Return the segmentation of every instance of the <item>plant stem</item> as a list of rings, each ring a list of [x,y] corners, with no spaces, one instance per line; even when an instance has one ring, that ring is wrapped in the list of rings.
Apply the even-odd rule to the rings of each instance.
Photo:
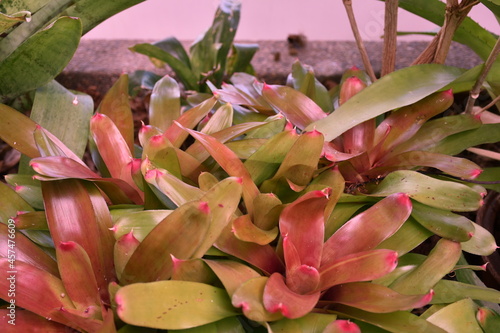
[[[345,7],[349,20],[357,45],[359,52],[360,52],[365,69],[373,82],[377,80],[364,45],[360,34],[357,25],[352,7],[352,0],[342,0]]]
[[[459,5],[458,0],[447,0],[446,11],[443,26],[428,46],[413,63],[413,65],[417,64],[432,63],[444,64],[454,35],[457,29],[468,14],[474,5],[478,3],[476,0],[462,0]]]
[[[496,42],[484,65],[478,78],[475,84],[470,92],[466,107],[465,112],[470,114],[472,113],[475,102],[479,95],[482,86],[491,68],[497,57],[500,52],[500,37]]]
[[[384,46],[382,60],[383,58],[381,73],[381,77],[394,71],[395,67],[396,59],[396,54],[397,32],[398,8],[399,0],[385,0],[385,15],[384,38]]]

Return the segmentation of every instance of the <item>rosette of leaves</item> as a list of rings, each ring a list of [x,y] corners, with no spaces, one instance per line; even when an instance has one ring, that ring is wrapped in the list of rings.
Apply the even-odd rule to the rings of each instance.
[[[174,37],[170,37],[152,44],[143,43],[130,47],[132,51],[148,56],[154,64],[160,67],[167,65],[174,71],[177,80],[181,82],[185,90],[200,92],[208,92],[207,81],[218,87],[235,72],[244,72],[253,73],[253,68],[250,63],[258,48],[257,44],[234,43],[234,38],[236,34],[240,18],[241,6],[241,1],[235,0],[221,0],[211,26],[193,42],[187,52],[182,43]],[[160,77],[150,72],[139,71],[134,76],[136,81],[140,81],[141,86],[152,89],[154,84]]]
[[[2,185],[2,222],[11,217],[16,221],[18,286],[19,325],[58,328],[70,327],[80,331],[106,331],[143,329],[246,331],[258,326],[265,331],[309,329],[313,332],[370,329],[409,332],[421,327],[430,332],[445,332],[448,325],[463,325],[464,321],[477,328],[497,319],[495,314],[486,309],[479,310],[471,300],[499,303],[500,291],[443,278],[456,269],[476,267],[457,264],[462,251],[490,254],[497,247],[490,233],[452,212],[473,211],[482,203],[483,187],[416,171],[415,166],[385,170],[380,181],[362,180],[364,191],[351,191],[352,182],[339,164],[344,161],[331,161],[326,154],[329,145],[351,128],[377,116],[386,105],[372,97],[365,107],[352,109],[360,119],[338,124],[326,132],[331,117],[342,110],[374,89],[394,92],[397,110],[434,94],[460,77],[463,71],[439,65],[428,65],[395,72],[363,89],[328,115],[311,98],[289,87],[244,84],[246,75],[235,76],[235,86],[227,85],[196,107],[181,110],[177,85],[165,77],[175,88],[162,91],[150,108],[151,123],[139,129],[139,146],[134,144],[133,124],[127,98],[128,87],[125,75],[115,84],[92,117],[86,135],[97,171],[91,170],[66,144],[30,119],[3,105],[2,139],[30,158],[29,164],[36,174],[7,175],[9,185]],[[475,139],[459,146],[491,140],[479,135],[487,127],[474,119],[474,126],[452,133],[445,130],[440,145],[458,133]],[[408,253],[433,234],[443,237],[427,256]],[[422,88],[408,97],[399,89],[402,81]],[[434,303],[422,316],[407,311]],[[8,268],[7,247],[2,246],[1,267]],[[246,102],[218,103],[230,97],[246,98]],[[7,227],[2,228],[2,244],[7,243]],[[363,120],[363,111],[372,116]]]

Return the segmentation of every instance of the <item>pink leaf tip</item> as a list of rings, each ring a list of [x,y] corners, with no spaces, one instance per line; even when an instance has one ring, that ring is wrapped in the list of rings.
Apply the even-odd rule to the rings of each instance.
[[[92,116],[91,120],[94,121],[98,121],[104,119],[106,116],[104,114],[100,113],[96,113]]]
[[[322,133],[316,130],[316,128],[315,128],[311,131],[304,134],[307,135],[311,137],[315,137],[322,136]]]
[[[446,94],[450,96],[451,97],[453,96],[453,92],[452,89],[449,89],[445,91],[444,90],[443,94]]]
[[[361,70],[356,66],[353,66],[349,69],[355,71]]]
[[[75,249],[76,247],[76,243],[72,241],[67,241],[69,242],[61,242],[59,245],[59,249],[63,251],[70,251]]]
[[[20,185],[16,185],[14,188],[15,191],[18,192],[22,191],[25,187],[25,186]]]
[[[151,137],[150,142],[152,145],[156,145],[156,146],[160,145],[163,141],[163,135],[159,134],[157,135],[155,135]]]
[[[397,196],[397,201],[400,205],[408,207],[411,207],[412,205],[409,195],[406,193],[398,193]]]
[[[210,213],[210,209],[208,204],[209,203],[201,201],[203,202],[200,202],[199,207],[198,207],[201,212],[205,214],[209,214]]]
[[[482,169],[474,169],[470,174],[471,179],[474,179],[480,175],[483,171]]]
[[[242,184],[243,182],[243,178],[241,177],[235,177],[236,179],[235,180],[237,183]]]
[[[280,311],[283,316],[288,317],[289,317],[289,312],[290,314],[288,307],[284,304],[280,302],[280,303],[277,304],[267,309],[269,312],[274,313]]]
[[[331,324],[340,330],[339,331],[339,332],[352,333],[361,333],[361,331],[358,325],[354,323],[349,320],[336,320],[336,321]]]
[[[135,245],[139,243],[139,242],[133,233],[133,230],[131,230],[131,231],[127,233],[120,238],[120,243],[123,244],[133,244]]]

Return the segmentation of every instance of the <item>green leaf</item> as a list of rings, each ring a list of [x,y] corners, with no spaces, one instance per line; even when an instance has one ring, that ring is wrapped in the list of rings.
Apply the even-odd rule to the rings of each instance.
[[[390,237],[385,240],[378,245],[377,248],[382,249],[390,249],[398,252],[398,257],[411,251],[428,238],[434,234],[423,227],[410,216],[407,221],[403,224],[399,230]]]
[[[308,66],[302,65],[297,59],[292,66],[292,71],[291,76],[293,84],[294,89],[298,90],[313,100],[317,104],[321,107],[324,112],[331,112],[333,109],[333,104],[332,100],[329,95],[327,90],[321,82],[315,78],[313,70]]]
[[[167,75],[155,83],[154,87],[151,93],[149,108],[149,124],[156,127],[163,131],[172,125],[173,121],[178,119],[181,114],[180,95],[180,89],[178,84],[174,79]]]
[[[232,46],[232,50],[231,55],[228,60],[227,69],[227,75],[237,72],[245,72],[252,73],[253,71],[251,64],[251,60],[259,48],[259,44],[248,44],[234,43]]]
[[[207,203],[202,201],[190,201],[180,207],[170,214],[153,229],[144,239],[131,256],[122,274],[122,283],[144,282],[167,279],[172,275],[173,263],[171,256],[181,259],[187,259],[192,258],[205,236],[209,227],[210,215],[210,210]],[[145,265],[149,268],[144,270]]]
[[[83,34],[85,34],[103,21],[116,14],[128,8],[145,1],[146,0],[118,0],[107,2],[92,0],[80,0],[67,9],[66,13],[67,15],[81,18],[83,25]]]
[[[473,189],[465,185],[456,182],[439,180],[414,171],[406,170],[391,172],[382,182],[374,187],[369,195],[378,197],[389,195],[393,193],[405,193],[411,198],[423,204],[440,209],[463,212],[468,211],[474,211],[478,209],[482,202],[482,195]]]
[[[189,134],[182,128],[185,127],[193,129],[213,108],[217,101],[216,99],[212,97],[185,112],[166,130],[164,134],[170,141],[175,147],[180,147]]]
[[[132,231],[134,236],[139,241],[143,240],[155,226],[173,212],[172,210],[145,210],[143,211],[131,212],[120,217],[114,225],[113,230],[115,239],[118,239]]]
[[[446,333],[447,331],[407,311],[400,311],[383,314],[369,312],[343,305],[334,305],[331,309],[332,312],[347,318],[357,319],[371,324],[391,332],[411,333],[415,332],[438,333]]]
[[[298,319],[289,319],[285,318],[274,322],[268,323],[273,332],[305,333],[337,333],[337,331],[323,331],[328,327],[330,323],[334,322],[337,316],[332,314],[310,313]]]
[[[483,331],[477,322],[475,314],[478,307],[469,299],[465,299],[449,305],[436,312],[426,319],[427,321],[449,332],[459,332],[482,333]]]
[[[29,22],[31,19],[31,12],[27,11],[18,11],[20,12],[13,13],[9,15],[2,13],[0,13],[0,33],[3,33],[12,27],[21,22],[26,21],[24,22]]]
[[[220,181],[203,195],[200,200],[207,202],[210,209],[211,220],[206,235],[192,256],[201,258],[215,242],[219,237],[223,230],[229,223],[231,219],[236,212],[240,203],[242,194],[242,184],[241,179],[232,177]]]
[[[350,99],[324,119],[318,120],[306,127],[306,130],[310,130],[315,129],[325,135],[325,141],[330,141],[349,129],[365,121],[376,117],[388,111],[407,105],[414,103],[439,90],[460,76],[464,72],[460,69],[443,65],[431,64],[426,64],[409,67],[390,73],[361,91]]]
[[[427,293],[434,285],[453,269],[461,254],[461,250],[460,243],[455,242],[444,239],[440,239],[434,248],[424,262],[412,271],[398,279],[389,286],[392,289],[403,294],[415,295]]]
[[[169,330],[169,332],[176,333],[217,333],[221,332],[234,333],[245,333],[245,330],[239,319],[235,317],[228,317],[219,321],[199,326],[187,329],[179,330]]]
[[[167,52],[156,46],[150,44],[144,43],[142,44],[138,44],[130,48],[131,51],[139,53],[151,57],[158,59],[168,64],[176,74],[179,79],[184,85],[187,90],[198,90],[198,79],[193,73],[190,67],[183,62]]]
[[[132,112],[129,101],[130,97],[128,93],[129,80],[127,74],[122,74],[105,95],[95,113],[100,113],[106,115],[116,126],[125,140],[130,150],[133,151],[134,147],[134,125]]]
[[[366,311],[377,313],[388,313],[398,311],[411,310],[422,307],[428,304],[432,298],[434,293],[432,291],[423,295],[404,295],[396,292],[391,289],[378,284],[363,282],[355,282],[335,286],[328,290],[328,292],[322,297],[322,301],[339,303],[357,308]]]
[[[186,66],[190,67],[190,62],[189,57],[181,42],[177,38],[173,37],[169,37],[162,40],[153,43],[153,45],[158,47],[182,61]]]
[[[239,177],[242,179],[243,191],[243,198],[248,212],[251,216],[253,213],[253,201],[259,193],[259,190],[251,178],[250,174],[243,164],[235,154],[220,142],[211,136],[185,128],[188,133],[201,143],[210,154],[225,171],[232,177]]]
[[[439,236],[451,240],[459,242],[466,242],[473,236],[475,228],[472,221],[461,215],[455,214],[449,211],[438,209],[421,204],[417,202],[413,203],[412,217],[419,223],[430,231]]]
[[[233,295],[243,283],[251,279],[255,278],[260,277],[260,274],[247,265],[235,261],[227,260],[214,260],[204,259],[204,261],[213,271],[217,276],[222,283],[229,296],[232,297]]]
[[[48,27],[36,33],[15,49],[16,50],[0,63],[0,77],[2,77],[0,84],[0,95],[13,95],[22,93],[34,89],[47,83],[60,73],[69,62],[77,48],[81,34],[82,25],[80,19],[69,17],[61,17]]]
[[[180,281],[160,281],[148,283],[136,283],[120,288],[116,294],[117,312],[120,319],[129,324],[162,329],[182,329],[194,327],[218,321],[238,314],[232,306],[229,298],[224,290],[208,285],[194,282]]]
[[[476,223],[472,222],[474,227],[474,231],[472,237],[467,241],[461,243],[463,251],[474,254],[479,255],[486,256],[490,255],[495,252],[498,248],[496,243],[495,238],[489,231],[482,226]]]
[[[431,303],[436,304],[457,302],[463,299],[468,298],[475,300],[478,300],[495,303],[500,303],[500,291],[494,289],[463,283],[451,280],[441,280],[433,287],[435,294]]]
[[[500,141],[500,123],[495,124],[485,124],[476,129],[474,129],[449,136],[440,141],[436,145],[431,151],[441,153],[443,154],[456,155],[468,148],[478,145],[488,143],[495,143]]]
[[[290,129],[288,129],[275,135],[271,138],[263,145],[251,156],[243,164],[250,174],[255,184],[259,185],[266,180],[272,177],[279,167],[287,154],[299,137],[296,132]]]
[[[8,224],[8,220],[15,217],[19,211],[33,211],[33,208],[20,196],[16,192],[3,182],[0,182],[0,194],[2,198],[0,202],[0,222],[4,224]]]

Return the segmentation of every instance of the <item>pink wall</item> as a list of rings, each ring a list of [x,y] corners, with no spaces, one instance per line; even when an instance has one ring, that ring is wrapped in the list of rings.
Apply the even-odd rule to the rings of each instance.
[[[242,15],[236,39],[241,40],[284,40],[289,34],[302,33],[310,40],[352,40],[352,33],[348,25],[347,17],[341,0],[242,0]],[[193,40],[210,25],[219,0],[148,0],[115,16],[88,33],[84,38],[103,39],[150,39],[157,40],[170,36],[174,36],[181,40]],[[353,4],[360,30],[365,40],[378,40],[383,32],[383,20],[384,6],[383,2],[374,0],[354,0]],[[400,9],[398,29],[402,31],[436,31],[436,26],[405,11]],[[481,4],[473,9],[471,16],[492,32],[500,34],[499,24],[486,8]],[[403,40],[415,40],[429,38],[424,36],[407,36]]]

